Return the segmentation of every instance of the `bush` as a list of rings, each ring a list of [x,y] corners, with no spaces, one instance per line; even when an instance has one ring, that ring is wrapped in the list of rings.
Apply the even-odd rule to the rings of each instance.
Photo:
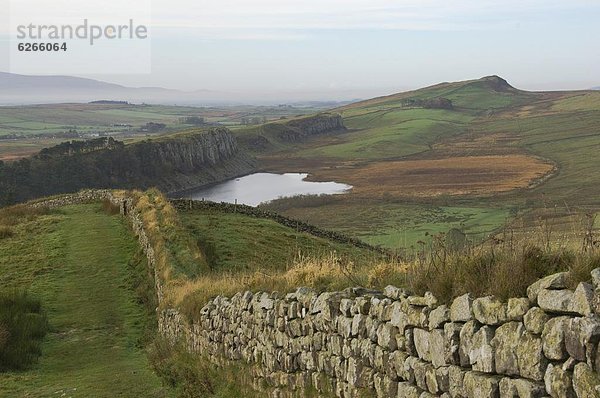
[[[14,206],[0,209],[0,225],[7,226],[13,226],[18,224],[24,221],[32,220],[41,215],[47,214],[49,213],[49,209],[45,207],[33,207],[25,205],[16,205]]]
[[[101,204],[102,209],[106,214],[111,215],[115,215],[120,213],[120,206],[115,204],[111,201],[108,199],[104,199]]]
[[[13,232],[12,228],[3,226],[0,226],[0,240],[3,239],[9,238],[13,236]]]
[[[47,317],[42,309],[40,301],[32,298],[23,292],[14,291],[12,292],[0,292],[0,371],[15,370],[22,370],[36,362],[41,353],[41,341],[47,332],[48,328]]]

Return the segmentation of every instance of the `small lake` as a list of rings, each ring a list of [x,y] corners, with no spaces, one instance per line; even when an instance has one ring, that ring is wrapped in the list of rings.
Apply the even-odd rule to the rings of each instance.
[[[304,173],[287,173],[283,174],[263,173],[257,173],[230,180],[207,187],[187,192],[185,197],[197,200],[207,200],[217,202],[226,202],[244,204],[252,206],[256,206],[261,203],[271,201],[275,199],[300,195],[341,194],[346,193],[352,186],[345,184],[333,182],[316,182],[304,181],[308,174]]]

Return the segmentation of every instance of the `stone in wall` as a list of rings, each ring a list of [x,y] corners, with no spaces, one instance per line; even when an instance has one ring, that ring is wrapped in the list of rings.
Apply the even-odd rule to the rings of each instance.
[[[545,370],[548,364],[548,360],[544,357],[542,347],[542,342],[541,338],[526,332],[525,332],[517,348],[517,354],[519,366],[519,375],[525,378],[537,381],[543,380]]]
[[[467,398],[478,398],[482,397],[499,398],[499,383],[501,378],[499,376],[489,375],[471,371],[466,373],[463,382],[463,389]]]
[[[473,370],[486,373],[495,373],[495,361],[493,348],[491,344],[494,334],[494,329],[487,325],[482,327],[473,335],[471,349],[469,352],[469,362]]]
[[[565,341],[566,349],[570,356],[576,360],[583,361],[595,359],[594,352],[600,340],[600,319],[597,315],[592,317],[584,317],[572,318],[566,323],[567,331],[565,334]]]
[[[551,360],[565,360],[568,356],[565,344],[565,331],[569,325],[570,317],[560,316],[548,320],[544,326],[542,334],[543,350],[546,357]]]
[[[546,396],[545,386],[543,384],[534,382],[526,379],[522,379],[502,378],[499,384],[499,391],[500,397],[508,397],[531,398],[541,398]]]
[[[531,333],[539,335],[543,333],[543,329],[550,318],[550,316],[544,312],[541,308],[537,307],[533,307],[525,314],[524,319],[524,324],[526,329]]]
[[[573,382],[572,373],[552,364],[549,364],[545,373],[544,380],[546,392],[553,398],[575,398],[575,393],[573,389]]]
[[[455,299],[452,303],[450,310],[450,318],[452,322],[467,322],[471,320],[473,316],[472,307],[473,300],[470,294],[465,294]]]
[[[480,298],[473,300],[473,312],[475,319],[481,323],[487,325],[499,325],[508,321],[507,310],[508,308],[506,303],[504,303],[492,296]]]
[[[551,290],[557,290],[566,289],[567,285],[568,275],[565,271],[560,273],[554,274],[541,279],[529,286],[527,290],[527,294],[529,299],[532,304],[537,305],[538,303],[538,298],[540,291],[544,289]]]
[[[517,353],[517,348],[522,338],[524,330],[523,324],[516,322],[509,322],[497,328],[495,335],[491,342],[494,349],[494,360],[497,373],[514,376],[519,375],[519,365]]]
[[[579,363],[574,367],[573,382],[573,387],[578,398],[595,398],[600,397],[600,378],[598,373],[593,372],[591,368],[585,363]]]

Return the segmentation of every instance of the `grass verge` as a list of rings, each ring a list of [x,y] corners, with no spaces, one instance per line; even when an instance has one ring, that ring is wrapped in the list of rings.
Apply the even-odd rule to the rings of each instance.
[[[21,397],[63,396],[68,397],[168,397],[172,395],[170,390],[162,386],[160,378],[151,371],[144,348],[149,328],[155,327],[155,320],[142,304],[144,284],[135,280],[141,276],[140,269],[146,266],[144,257],[136,257],[138,247],[123,219],[118,216],[108,216],[98,204],[65,207],[45,214],[23,216],[13,225],[14,237],[0,241],[0,284],[8,288],[26,289],[41,300],[47,312],[50,331],[41,346],[42,354],[37,365],[26,371],[0,374],[0,396]]]

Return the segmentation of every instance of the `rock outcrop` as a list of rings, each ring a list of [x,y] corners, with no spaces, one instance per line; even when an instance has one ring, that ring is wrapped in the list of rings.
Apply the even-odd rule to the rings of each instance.
[[[313,137],[325,134],[344,132],[346,131],[341,115],[330,113],[322,113],[320,114],[297,118],[286,121],[279,121],[267,123],[263,125],[254,127],[237,135],[240,144],[252,152],[259,153],[271,150],[277,150],[282,146],[304,141]]]
[[[335,131],[342,131],[346,130],[341,115],[337,114],[320,114],[310,117],[292,120],[287,123],[286,124],[287,129],[281,132],[279,136],[282,140],[291,141],[296,141],[310,136],[322,134]]]
[[[4,197],[0,196],[0,205],[61,193],[74,192],[84,188],[104,189],[105,188],[146,189],[150,187],[157,187],[165,192],[181,191],[246,174],[254,170],[254,161],[239,149],[235,138],[227,128],[214,128],[208,130],[193,132],[138,142],[128,145],[112,141],[111,145],[89,150],[88,146],[71,144],[43,151],[39,155],[12,163],[0,165],[0,188]],[[73,150],[80,147],[84,149]]]

